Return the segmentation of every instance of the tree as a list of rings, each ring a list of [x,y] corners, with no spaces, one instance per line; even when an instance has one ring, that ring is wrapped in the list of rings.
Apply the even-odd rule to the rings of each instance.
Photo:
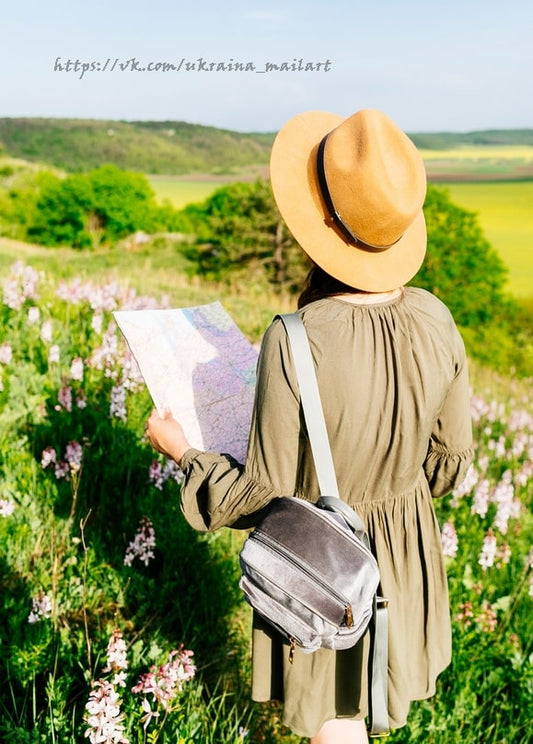
[[[187,206],[181,214],[189,223],[189,230],[196,233],[196,244],[188,251],[198,273],[205,278],[261,283],[262,279],[277,291],[299,292],[310,264],[304,253],[288,232],[276,207],[269,183],[260,179],[252,183],[236,183],[219,189],[203,203]],[[483,235],[476,215],[454,204],[445,191],[429,185],[424,209],[428,232],[428,250],[423,266],[411,283],[426,288],[436,294],[449,306],[461,326],[485,322],[496,316],[504,301],[505,265]]]
[[[37,199],[34,217],[27,230],[28,237],[46,245],[68,245],[77,248],[94,247],[101,242],[112,243],[138,230],[149,232],[158,229],[171,218],[168,207],[160,208],[155,201],[155,196],[144,175],[122,170],[112,165],[106,165],[84,174],[73,174],[65,178],[51,177],[43,186]]]
[[[429,185],[424,207],[428,236],[428,249],[423,265],[411,283],[426,288],[442,299],[452,312],[458,324],[462,326],[470,326],[490,321],[499,315],[506,300],[504,292],[507,269],[497,253],[484,236],[475,213],[466,210],[450,201],[448,191]]]
[[[252,183],[236,183],[220,188],[201,204],[190,205],[183,210],[183,216],[189,223],[189,229],[196,234],[196,242],[188,251],[188,256],[194,263],[195,269],[204,278],[231,281],[237,280],[251,282],[258,286],[269,285],[279,292],[297,292],[310,266],[303,252],[287,230],[275,204],[269,182],[259,179]]]

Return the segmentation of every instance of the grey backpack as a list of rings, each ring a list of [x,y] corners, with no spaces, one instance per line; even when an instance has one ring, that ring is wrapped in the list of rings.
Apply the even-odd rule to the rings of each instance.
[[[387,618],[386,601],[377,596],[379,572],[364,525],[358,515],[340,498],[312,359],[306,332],[299,314],[280,315],[287,331],[300,391],[300,397],[312,450],[321,496],[316,504],[294,497],[284,497],[273,500],[267,513],[246,540],[240,554],[242,574],[240,585],[250,606],[289,641],[289,661],[293,661],[295,646],[309,654],[319,648],[344,649],[354,646],[370,625],[372,641],[370,679],[371,734],[378,735],[388,731],[387,699]]]

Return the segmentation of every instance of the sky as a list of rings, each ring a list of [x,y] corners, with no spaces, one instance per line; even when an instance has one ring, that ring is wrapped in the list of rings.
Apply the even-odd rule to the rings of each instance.
[[[0,14],[0,117],[60,117],[132,120],[180,120],[240,131],[276,132],[290,117],[307,110],[327,111],[346,116],[362,108],[380,108],[407,132],[468,130],[533,127],[533,3],[529,0],[340,0],[293,0],[235,0],[142,0],[21,0],[4,4]],[[144,69],[168,62],[180,69]],[[247,68],[234,70],[235,62]]]

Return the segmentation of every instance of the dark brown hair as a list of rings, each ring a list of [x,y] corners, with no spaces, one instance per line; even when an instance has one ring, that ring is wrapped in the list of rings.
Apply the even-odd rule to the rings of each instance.
[[[322,299],[340,294],[350,293],[353,294],[363,292],[336,279],[327,273],[317,265],[313,265],[308,274],[302,291],[298,299],[298,309],[312,302]]]

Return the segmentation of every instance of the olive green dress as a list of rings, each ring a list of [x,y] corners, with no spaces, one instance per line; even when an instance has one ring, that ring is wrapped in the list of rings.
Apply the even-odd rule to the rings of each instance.
[[[410,701],[434,695],[436,677],[450,663],[451,637],[446,575],[441,548],[440,530],[433,509],[432,498],[448,494],[464,477],[473,456],[469,388],[464,347],[448,309],[435,297],[422,289],[406,288],[400,295],[379,304],[353,304],[337,297],[316,301],[299,310],[307,330],[314,359],[341,496],[360,514],[367,527],[381,573],[382,594],[389,599],[389,716],[391,729],[405,725]],[[213,530],[224,525],[245,526],[244,517],[263,507],[274,497],[291,494],[313,501],[318,498],[318,488],[307,436],[301,419],[298,388],[284,328],[278,318],[265,333],[259,360],[255,407],[245,468],[228,456],[189,450],[183,458],[182,510],[189,523],[198,530]],[[289,664],[287,645],[259,618],[254,616],[252,696],[256,700],[280,699],[284,702],[284,723],[300,736],[313,736],[325,721],[337,717],[363,718],[367,713],[367,635],[355,648],[344,651],[320,650],[310,655],[297,650],[293,664]]]

